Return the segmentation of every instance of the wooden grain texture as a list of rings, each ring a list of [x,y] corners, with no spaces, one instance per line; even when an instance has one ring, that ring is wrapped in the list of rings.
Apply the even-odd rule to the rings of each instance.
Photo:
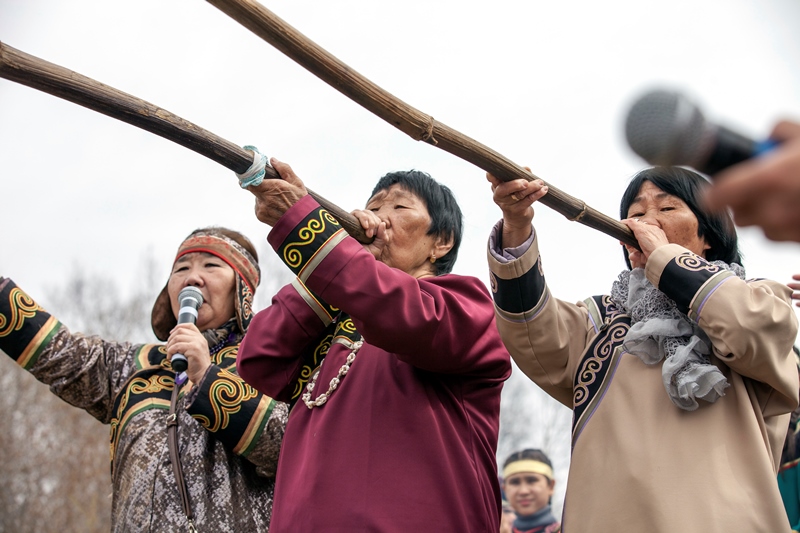
[[[0,42],[0,77],[31,87],[90,109],[135,126],[172,141],[212,160],[237,173],[244,173],[252,164],[253,156],[251,152],[216,135],[168,111],[136,97],[60,66],[23,52]],[[338,220],[349,234],[363,243],[371,242],[355,217],[309,189],[309,194]],[[270,166],[266,167],[267,178],[279,179],[277,172]]]
[[[363,107],[413,138],[433,145],[471,163],[505,181],[522,178],[531,181],[539,178],[494,150],[451,128],[400,100],[351,68],[254,0],[206,0],[318,77]],[[638,244],[629,228],[616,219],[607,216],[545,181],[550,191],[539,201],[565,216],[638,248]]]

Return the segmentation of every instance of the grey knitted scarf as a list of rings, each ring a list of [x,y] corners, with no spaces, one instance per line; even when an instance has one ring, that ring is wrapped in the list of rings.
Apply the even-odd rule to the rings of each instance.
[[[692,411],[698,408],[697,398],[713,403],[721,396],[729,385],[726,378],[710,361],[711,342],[701,328],[685,314],[678,310],[676,303],[651,284],[645,275],[644,269],[638,268],[629,271],[623,271],[612,285],[611,297],[615,304],[631,315],[631,327],[623,342],[623,349],[641,359],[645,364],[654,365],[664,360],[662,368],[662,381],[671,401],[681,409]],[[744,280],[744,267],[734,263],[729,265],[721,261],[713,261],[712,264],[733,272]]]

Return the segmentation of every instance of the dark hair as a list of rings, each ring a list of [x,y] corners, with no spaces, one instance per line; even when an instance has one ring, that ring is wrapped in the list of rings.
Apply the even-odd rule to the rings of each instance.
[[[429,174],[416,170],[398,171],[388,173],[379,179],[371,194],[370,198],[396,184],[420,198],[426,205],[431,221],[427,234],[447,240],[452,239],[453,245],[449,252],[442,257],[437,259],[433,266],[437,276],[451,272],[456,261],[463,231],[463,215],[451,190],[433,179]]]
[[[523,449],[523,450],[515,452],[508,456],[503,465],[503,468],[514,462],[524,460],[532,460],[541,462],[552,468],[552,463],[546,454],[541,449]]]
[[[706,251],[705,258],[710,261],[720,260],[726,263],[741,263],[742,259],[738,247],[738,238],[731,218],[727,211],[712,213],[705,210],[702,205],[702,193],[709,186],[709,182],[702,176],[685,168],[672,166],[670,167],[654,167],[643,170],[633,177],[622,197],[620,204],[620,218],[628,218],[628,212],[644,182],[649,181],[661,190],[684,201],[695,216],[698,222],[698,236],[705,239],[710,248]],[[627,252],[623,246],[624,255],[627,266],[631,267]]]

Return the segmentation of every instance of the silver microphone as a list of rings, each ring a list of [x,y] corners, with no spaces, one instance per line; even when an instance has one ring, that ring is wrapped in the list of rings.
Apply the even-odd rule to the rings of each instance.
[[[641,96],[631,107],[626,118],[625,131],[627,141],[633,151],[650,164],[668,166],[675,165],[690,166],[705,174],[712,175],[725,168],[770,150],[777,144],[773,141],[759,142],[707,120],[699,108],[685,96],[677,92],[664,90],[655,90]]]
[[[180,291],[179,296],[180,307],[178,317],[178,324],[189,323],[195,324],[198,316],[198,311],[204,300],[201,291],[195,287],[191,286],[187,286]],[[188,361],[183,354],[176,353],[172,356],[171,363],[173,370],[177,373],[185,372],[188,367]]]

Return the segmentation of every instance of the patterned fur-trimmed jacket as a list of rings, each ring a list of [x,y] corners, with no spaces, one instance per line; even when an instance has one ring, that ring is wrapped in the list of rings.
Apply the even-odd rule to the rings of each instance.
[[[183,511],[167,448],[167,419],[174,378],[164,345],[104,341],[98,337],[73,333],[40,307],[9,279],[0,278],[0,349],[49,387],[52,392],[67,402],[82,409],[110,427],[110,452],[113,489],[112,530],[129,532],[186,531],[188,522]],[[236,375],[236,360],[240,337],[212,356],[212,365],[199,385],[184,384],[178,404],[178,433],[180,456],[196,526],[199,531],[268,532],[272,508],[275,469],[288,415],[288,406],[260,393]]]

